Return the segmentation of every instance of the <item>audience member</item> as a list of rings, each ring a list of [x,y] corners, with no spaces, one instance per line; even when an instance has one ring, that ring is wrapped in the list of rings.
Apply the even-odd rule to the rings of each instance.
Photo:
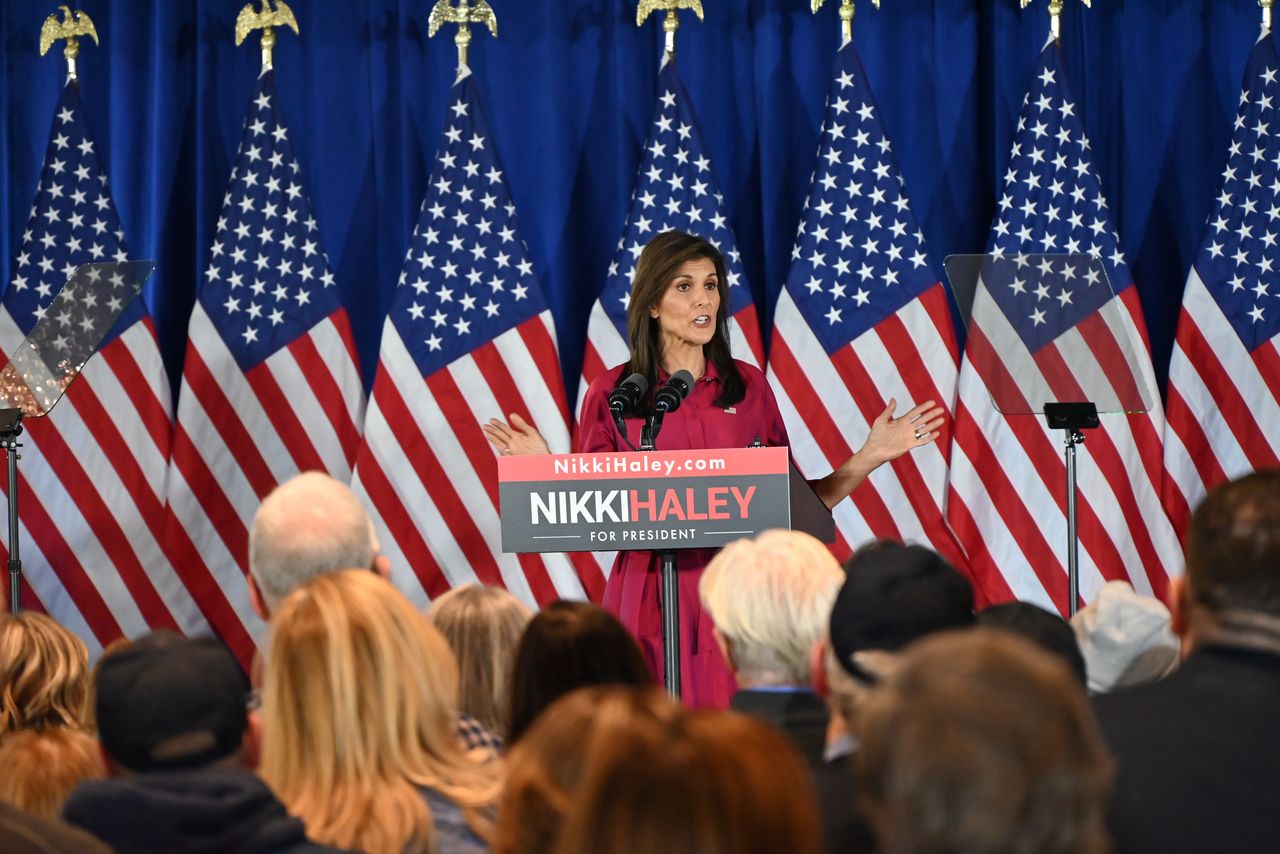
[[[566,812],[578,796],[586,764],[596,750],[623,738],[623,734],[644,725],[670,728],[684,710],[656,686],[636,687],[614,685],[583,688],[564,695],[537,719],[508,756],[508,774],[499,808],[499,816],[493,848],[494,854],[552,854]]]
[[[1110,767],[1083,691],[1063,662],[1008,631],[972,629],[927,637],[904,652],[894,672],[868,696],[861,711],[856,764],[860,803],[873,824],[883,854],[962,852],[966,854],[1091,854],[1107,850],[1104,817]]]
[[[104,768],[96,740],[86,732],[64,727],[55,727],[42,730],[26,730],[8,735],[0,744],[0,801],[47,819],[56,819],[71,791],[83,781],[103,778]]]
[[[85,718],[84,706],[88,685],[88,653],[83,642],[48,616],[28,611],[15,615],[0,615],[0,741],[11,733],[26,729],[40,730],[56,727],[82,728]]]
[[[98,683],[98,676],[104,661],[108,659],[111,655],[129,646],[132,642],[128,638],[120,637],[111,641],[103,648],[96,661],[90,670],[84,705],[84,724],[86,731],[97,732],[96,713],[96,687]]]
[[[371,852],[442,851],[464,853],[485,851],[491,811],[500,790],[498,762],[481,764],[470,759],[453,736],[458,688],[458,668],[445,640],[424,616],[386,580],[364,569],[319,575],[290,594],[273,615],[262,693],[263,748],[260,772],[292,812],[304,820],[312,837],[329,844]]]
[[[1280,777],[1275,768],[1280,751],[1280,471],[1257,472],[1213,490],[1192,514],[1185,542],[1185,576],[1171,580],[1170,597],[1173,631],[1181,637],[1186,659],[1177,671],[1158,682],[1094,697],[1100,726],[1117,761],[1118,771],[1110,815],[1117,852],[1271,851],[1280,839]]]
[[[810,777],[798,753],[782,733],[753,716],[732,712],[680,709],[672,719],[635,715],[630,725],[604,739],[598,731],[587,748],[588,758],[578,790],[570,801],[559,835],[556,854],[755,854],[816,854],[822,850],[820,829]]]
[[[365,568],[389,577],[390,567],[388,559],[380,553],[373,522],[367,511],[348,486],[322,472],[310,471],[298,475],[280,484],[264,498],[253,519],[249,540],[249,583],[250,601],[259,615],[266,619],[289,593],[310,579],[323,574],[344,569]]]
[[[599,606],[580,602],[556,601],[541,609],[530,621],[517,647],[511,682],[511,710],[506,734],[508,746],[518,741],[542,711],[564,695],[578,688],[596,685],[650,686],[654,682],[637,642],[617,619]]]
[[[815,646],[812,662],[816,690],[825,698],[831,714],[823,765],[817,776],[818,794],[829,852],[873,851],[873,834],[856,803],[850,759],[857,750],[856,731],[862,703],[877,681],[892,672],[905,646],[932,633],[970,626],[974,622],[971,584],[935,552],[925,547],[881,540],[863,545],[845,565],[847,578],[837,594],[830,616],[826,642]]]
[[[1056,612],[1052,612],[1030,602],[1010,601],[986,608],[977,615],[976,622],[980,627],[1007,630],[1019,635],[1048,652],[1061,658],[1083,686],[1087,684],[1086,665],[1071,625]]]
[[[449,644],[457,659],[460,673],[459,710],[492,732],[501,732],[505,726],[510,710],[510,681],[517,645],[532,616],[530,609],[505,589],[472,584],[451,590],[433,601],[427,615]]]
[[[0,851],[27,854],[110,854],[111,848],[86,832],[59,821],[45,819],[0,801]]]
[[[699,590],[703,605],[715,625],[715,636],[739,685],[730,707],[767,720],[784,731],[814,768],[821,767],[828,723],[827,709],[811,687],[810,652],[823,636],[835,595],[845,577],[838,563],[824,544],[808,534],[786,530],[776,530],[728,544],[710,561],[700,581]]]
[[[1172,617],[1167,607],[1154,597],[1138,595],[1126,581],[1112,581],[1102,587],[1095,599],[1072,616],[1071,624],[1086,665],[1089,691],[1096,694],[1156,681],[1175,670],[1180,658],[1180,643],[1171,630]]]
[[[290,816],[275,795],[252,771],[258,751],[256,735],[249,724],[245,706],[247,683],[233,656],[213,639],[187,639],[168,632],[154,632],[105,657],[99,670],[95,702],[101,751],[110,779],[80,784],[67,801],[62,812],[67,821],[92,833],[120,852],[299,852],[328,850],[308,843],[302,822]]]

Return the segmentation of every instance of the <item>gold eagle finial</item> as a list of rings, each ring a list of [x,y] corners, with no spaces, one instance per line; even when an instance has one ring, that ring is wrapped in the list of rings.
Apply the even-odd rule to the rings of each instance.
[[[639,0],[636,17],[636,27],[641,26],[652,13],[660,11],[665,12],[663,27],[665,35],[665,49],[664,62],[674,58],[675,42],[675,34],[679,26],[678,10],[692,10],[700,21],[705,20],[701,0]]]
[[[428,37],[434,37],[443,25],[456,24],[459,28],[454,40],[458,50],[458,78],[461,79],[468,65],[468,48],[471,41],[470,25],[475,24],[487,26],[493,37],[498,35],[496,14],[485,0],[458,0],[458,6],[451,6],[448,0],[438,0],[428,16]]]
[[[250,33],[262,29],[261,43],[263,72],[273,67],[273,49],[275,42],[274,27],[283,26],[292,29],[296,34],[300,34],[298,24],[291,8],[282,0],[260,0],[260,10],[254,11],[252,2],[244,6],[238,13],[235,28],[235,43],[238,47]]]
[[[842,0],[839,10],[843,43],[849,42],[852,38],[852,23],[855,13],[854,0]],[[811,11],[816,14],[824,4],[826,0],[811,0]],[[872,0],[873,5],[878,9],[880,8],[880,0]]]
[[[100,42],[92,20],[85,12],[78,10],[73,11],[66,5],[59,5],[63,16],[60,21],[57,12],[50,14],[44,21],[41,28],[39,48],[42,57],[56,41],[65,39],[67,43],[63,52],[68,64],[68,79],[76,79],[77,73],[76,63],[79,51],[78,38],[84,36],[91,38],[96,45]]]
[[[1060,35],[1060,16],[1064,7],[1064,0],[1049,0],[1049,10],[1051,21],[1050,39],[1055,41],[1059,39]],[[1025,9],[1031,4],[1032,0],[1020,0],[1020,8]],[[1087,8],[1091,8],[1091,0],[1081,0]]]

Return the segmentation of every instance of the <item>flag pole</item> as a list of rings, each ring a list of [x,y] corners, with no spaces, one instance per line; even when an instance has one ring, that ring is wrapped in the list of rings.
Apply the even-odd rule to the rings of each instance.
[[[295,17],[290,7],[282,0],[260,0],[261,6],[259,11],[254,11],[252,3],[246,4],[238,13],[235,29],[235,43],[238,47],[250,33],[262,29],[261,44],[262,74],[273,68],[273,49],[276,43],[275,26],[286,26],[299,35],[299,28]]]
[[[433,38],[444,24],[455,24],[459,27],[455,38],[458,54],[457,80],[461,80],[469,72],[468,59],[468,49],[471,42],[470,26],[475,23],[487,26],[492,36],[497,37],[497,21],[495,13],[485,0],[458,0],[457,7],[449,5],[449,0],[438,0],[428,17],[428,36]]]
[[[1058,41],[1060,38],[1060,17],[1064,7],[1065,0],[1049,0],[1050,26],[1050,41]],[[1025,9],[1031,4],[1032,0],[1020,0],[1020,8]],[[1091,8],[1091,0],[1081,0],[1087,8]]]
[[[853,0],[842,0],[838,11],[841,29],[841,48],[852,41],[852,25],[855,14],[855,6]],[[826,0],[811,0],[811,11],[816,14],[824,4]],[[878,9],[880,8],[880,0],[872,0],[874,6]]]
[[[1261,34],[1264,36],[1271,31],[1272,17],[1272,8],[1274,0],[1258,0],[1258,4],[1261,9]]]
[[[7,510],[8,534],[9,610],[13,615],[21,611],[21,592],[22,564],[20,556],[19,507],[18,498],[18,462],[21,458],[19,437],[23,431],[22,420],[24,413],[22,407],[0,408],[0,449],[6,457]],[[93,22],[86,13],[63,5],[59,8],[63,16],[60,20],[57,13],[50,14],[42,23],[39,41],[40,56],[44,56],[56,41],[65,40],[64,56],[67,62],[67,83],[78,79],[77,61],[79,52],[78,38],[85,36],[100,44]],[[9,400],[15,400],[19,389],[10,389]]]

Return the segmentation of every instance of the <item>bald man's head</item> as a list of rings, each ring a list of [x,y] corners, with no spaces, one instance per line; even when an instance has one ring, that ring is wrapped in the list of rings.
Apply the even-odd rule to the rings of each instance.
[[[386,566],[375,566],[375,558],[382,562],[372,521],[364,507],[346,485],[321,472],[305,472],[283,483],[265,497],[254,518],[249,540],[249,569],[260,598],[261,611],[269,613],[290,592],[313,577],[338,570],[370,566],[386,575]]]

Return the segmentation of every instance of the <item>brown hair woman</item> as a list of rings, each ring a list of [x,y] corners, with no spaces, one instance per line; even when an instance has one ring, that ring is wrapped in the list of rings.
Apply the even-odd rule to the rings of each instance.
[[[656,444],[658,450],[789,445],[779,408],[762,371],[731,357],[727,321],[727,283],[724,260],[715,246],[697,235],[671,231],[655,236],[638,258],[627,315],[630,360],[598,376],[587,390],[580,415],[575,452],[608,452],[630,450],[630,446],[618,432],[607,399],[621,379],[637,371],[649,378],[651,393],[674,373],[686,369],[694,379],[693,388],[678,410],[668,415]],[[714,549],[687,549],[678,553],[682,685],[684,699],[695,705],[725,707],[734,689],[734,680],[715,642],[710,618],[703,612],[698,594],[698,580]],[[876,467],[937,439],[944,411],[930,400],[895,418],[896,401],[892,400],[873,424],[865,445],[829,475],[811,485],[829,508],[848,496]],[[659,558],[657,552],[621,551],[607,583],[603,604],[635,634],[654,673],[661,678],[662,656]],[[536,429],[513,412],[508,423],[494,418],[482,428],[490,441],[501,454],[547,453],[547,445]],[[643,420],[639,413],[628,413],[625,421],[631,442],[637,440]]]

